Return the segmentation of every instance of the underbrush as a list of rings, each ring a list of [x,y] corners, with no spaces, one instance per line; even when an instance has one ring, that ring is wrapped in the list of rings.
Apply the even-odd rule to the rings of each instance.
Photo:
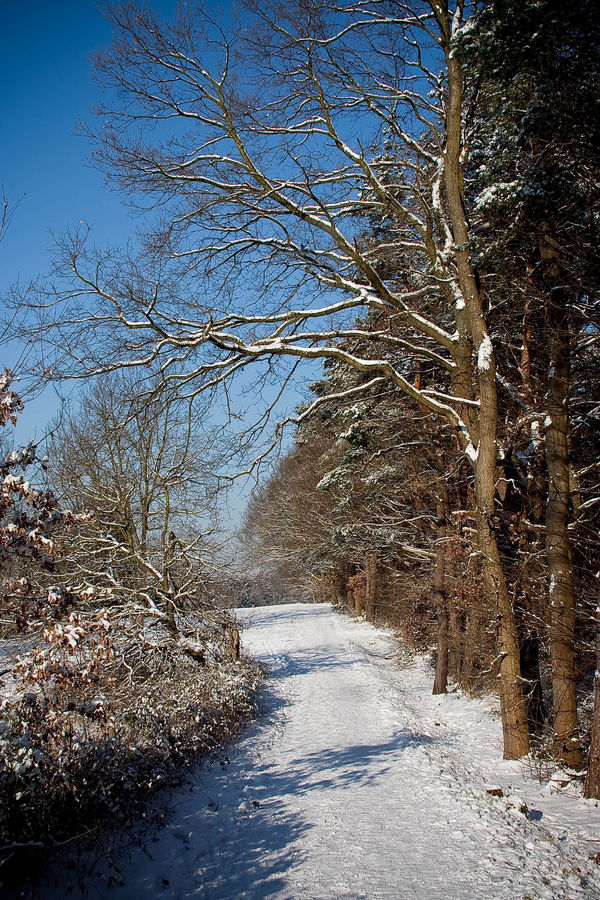
[[[194,656],[185,642],[166,639],[133,643],[118,632],[109,636],[106,624],[86,633],[74,620],[75,637],[63,627],[58,641],[55,633],[45,634],[46,641],[18,664],[16,671],[20,686],[2,701],[0,728],[0,879],[6,883],[22,876],[25,863],[47,861],[56,849],[107,828],[126,827],[141,815],[153,793],[200,757],[223,757],[223,748],[253,711],[255,690],[261,678],[260,669],[249,662]]]

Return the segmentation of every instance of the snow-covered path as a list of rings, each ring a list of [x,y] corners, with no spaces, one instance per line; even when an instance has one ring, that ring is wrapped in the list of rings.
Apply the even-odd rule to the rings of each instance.
[[[484,704],[454,696],[431,698],[429,677],[419,666],[398,666],[398,646],[392,635],[338,615],[327,605],[291,605],[251,610],[244,636],[245,648],[266,662],[273,673],[261,694],[262,715],[232,749],[230,765],[201,771],[174,797],[171,816],[145,850],[138,848],[121,864],[123,884],[110,887],[100,877],[89,886],[90,896],[115,898],[292,898],[415,898],[426,900],[600,897],[600,866],[588,857],[600,847],[581,838],[600,839],[600,810],[588,801],[561,799],[559,816],[556,796],[530,782],[526,787],[518,764],[501,762],[500,728]],[[504,788],[505,797],[493,797],[485,791],[491,777]],[[527,801],[530,819],[519,809]]]

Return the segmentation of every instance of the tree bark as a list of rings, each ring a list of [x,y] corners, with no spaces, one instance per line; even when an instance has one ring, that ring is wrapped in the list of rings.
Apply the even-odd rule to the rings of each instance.
[[[351,614],[353,607],[347,582],[348,582],[348,570],[345,563],[340,563],[334,570],[334,580],[336,603],[341,610],[346,610]]]
[[[462,164],[462,110],[463,80],[460,60],[452,44],[453,30],[460,17],[451,23],[447,3],[443,0],[429,0],[439,23],[448,74],[448,86],[446,106],[446,146],[444,154],[444,184],[454,244],[452,248],[462,304],[465,308],[467,333],[477,359],[477,365],[472,377],[478,386],[479,412],[477,424],[469,428],[470,446],[465,447],[473,465],[478,544],[483,560],[483,577],[488,596],[497,611],[500,667],[500,698],[504,743],[504,758],[517,759],[529,752],[529,733],[525,700],[521,680],[519,646],[515,617],[503,572],[493,524],[495,481],[498,452],[496,436],[497,420],[496,361],[470,259],[470,236],[464,208]]]
[[[446,545],[448,504],[446,487],[442,484],[436,502],[437,524],[437,546],[433,585],[433,593],[437,608],[438,629],[437,642],[437,658],[435,675],[432,694],[438,694],[447,693],[449,645],[448,638],[449,615],[446,590],[445,591],[446,573]]]
[[[167,599],[166,606],[167,628],[173,637],[177,637],[179,633],[176,618],[176,609],[175,605],[171,599]]]
[[[464,654],[461,678],[461,683],[469,690],[473,690],[477,683],[476,680],[478,673],[476,667],[476,662],[478,659],[478,652],[482,643],[482,616],[478,607],[472,603],[467,614],[466,629],[464,639]]]
[[[520,664],[519,642],[514,614],[500,560],[496,541],[488,518],[478,510],[477,523],[479,546],[484,558],[483,575],[487,592],[494,600],[497,613],[498,633],[497,643],[500,661],[500,672],[499,687],[504,745],[504,759],[517,759],[529,752],[529,734],[526,705],[522,687]]]
[[[568,331],[564,325],[564,308],[558,297],[552,297],[551,306],[561,305],[556,316],[549,316],[554,320],[550,342],[550,370],[548,388],[548,413],[545,436],[545,451],[548,474],[548,498],[546,510],[546,555],[550,580],[549,591],[550,630],[549,640],[552,669],[553,703],[553,755],[562,763],[579,770],[583,763],[580,745],[576,694],[577,680],[574,651],[575,601],[569,530],[569,516],[570,476],[567,438],[569,385],[569,356]]]
[[[550,345],[546,426],[545,431],[545,454],[548,476],[548,495],[546,509],[546,557],[549,575],[549,645],[552,667],[553,703],[553,755],[562,763],[579,770],[583,763],[579,738],[576,693],[577,682],[574,652],[575,596],[569,531],[570,475],[568,444],[568,427],[570,384],[570,356],[569,299],[562,284],[561,249],[550,224],[546,222],[538,230],[538,244],[544,271],[544,278],[549,289],[546,311],[546,327]]]
[[[587,774],[584,785],[584,797],[600,799],[600,627],[597,634],[596,655],[596,668],[594,686],[595,691],[591,743],[588,760]],[[597,614],[600,615],[600,606],[597,610]]]
[[[366,570],[366,595],[365,610],[366,620],[370,622],[374,622],[376,617],[377,597],[377,558],[375,552],[367,554],[365,570]]]
[[[354,614],[356,618],[360,618],[362,615],[362,610],[361,599],[359,590],[350,591],[353,595],[354,601]]]
[[[174,560],[176,539],[172,531],[167,531],[170,509],[168,495],[166,491],[166,502],[165,525],[162,536],[163,552],[163,589],[167,598],[166,605],[167,626],[173,637],[177,637],[179,633],[176,617],[177,609],[173,597],[174,592],[172,580],[172,569]]]
[[[539,663],[540,659],[540,638],[536,629],[529,628],[524,635],[521,630],[520,642],[521,664],[521,671],[524,684],[528,685],[527,696],[528,719],[532,730],[538,735],[542,733],[546,720],[546,715],[541,684],[541,676]]]

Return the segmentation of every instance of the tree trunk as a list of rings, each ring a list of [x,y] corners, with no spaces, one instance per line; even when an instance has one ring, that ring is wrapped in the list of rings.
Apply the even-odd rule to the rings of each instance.
[[[173,637],[178,637],[179,631],[176,620],[176,609],[175,605],[171,599],[167,599],[166,606],[167,628]]]
[[[521,657],[521,671],[524,684],[529,685],[527,692],[527,700],[528,718],[533,732],[538,735],[542,733],[546,719],[539,664],[540,656],[540,641],[538,631],[530,627],[524,635],[521,631],[520,647]]]
[[[549,592],[550,624],[549,642],[552,665],[553,707],[553,751],[555,759],[577,770],[583,765],[579,737],[576,694],[577,681],[574,653],[575,601],[569,531],[569,465],[567,437],[569,383],[569,357],[568,332],[561,322],[556,321],[550,339],[551,348],[548,393],[548,416],[546,422],[545,446],[548,475],[548,498],[546,512],[546,553],[550,582]],[[553,306],[561,302],[556,296],[552,302]],[[559,309],[558,316],[563,318],[563,310]]]
[[[462,668],[463,658],[463,633],[461,625],[461,612],[454,603],[451,609],[446,607],[448,623],[448,666],[449,674],[454,681],[459,681]]]
[[[352,593],[354,600],[354,614],[356,618],[360,618],[362,615],[362,609],[360,592],[359,590],[355,590],[350,592]]]
[[[432,694],[446,693],[447,689],[449,645],[448,640],[448,623],[449,616],[447,598],[445,587],[445,571],[448,504],[446,487],[442,484],[436,501],[437,523],[437,544],[433,586],[434,599],[437,607],[438,630],[437,641],[437,658],[435,675]]]
[[[346,610],[351,613],[352,611],[351,599],[347,584],[348,578],[348,572],[347,565],[342,562],[334,571],[334,579],[336,602],[340,610]]]
[[[587,774],[584,785],[584,797],[600,799],[600,626],[597,633],[596,656],[596,661],[594,710],[590,751],[589,752]],[[596,611],[600,617],[600,606]]]
[[[177,609],[173,597],[175,593],[172,576],[177,541],[174,532],[169,528],[170,514],[170,498],[169,491],[165,489],[165,501],[164,524],[162,535],[163,561],[163,589],[167,598],[166,605],[167,626],[173,637],[177,637],[179,633],[176,619]]]
[[[521,678],[519,642],[514,614],[501,564],[496,540],[488,517],[483,510],[477,509],[477,527],[479,548],[483,556],[483,576],[488,596],[492,598],[496,609],[498,629],[497,644],[500,662],[499,690],[504,744],[504,759],[517,759],[529,753],[529,731],[526,705]]]
[[[464,641],[464,652],[462,670],[462,683],[468,690],[472,690],[475,686],[478,673],[476,667],[476,663],[478,659],[478,652],[482,644],[482,618],[479,608],[473,604],[470,604],[466,626]]]
[[[365,610],[366,620],[370,622],[374,622],[376,617],[377,599],[377,558],[375,552],[367,554],[365,570],[366,572],[366,587]]]
[[[570,390],[569,299],[562,284],[561,249],[550,224],[544,222],[538,231],[538,243],[546,283],[549,287],[549,298],[546,309],[550,350],[545,445],[545,454],[548,476],[548,496],[546,510],[546,556],[549,573],[549,602],[550,624],[549,646],[552,666],[553,704],[553,755],[562,763],[578,770],[583,765],[579,737],[576,697],[577,680],[574,653],[575,601],[569,532],[570,474],[568,447],[568,406]]]
[[[446,107],[446,145],[444,155],[444,183],[453,240],[452,251],[458,283],[456,307],[462,307],[455,315],[458,330],[469,343],[468,362],[476,355],[477,364],[471,375],[478,388],[479,406],[477,422],[473,421],[475,411],[468,419],[468,439],[463,433],[462,438],[474,470],[477,532],[479,549],[483,559],[484,582],[489,599],[497,611],[500,666],[500,698],[504,743],[504,758],[518,759],[529,752],[529,732],[520,669],[519,645],[514,614],[503,572],[493,524],[495,481],[498,452],[496,436],[497,422],[496,361],[470,257],[470,237],[463,200],[462,142],[463,78],[460,59],[452,43],[453,31],[460,23],[459,15],[450,20],[448,5],[444,0],[430,0],[431,7],[439,23],[448,76]],[[464,370],[467,357],[456,360]],[[454,394],[460,396],[455,387]]]

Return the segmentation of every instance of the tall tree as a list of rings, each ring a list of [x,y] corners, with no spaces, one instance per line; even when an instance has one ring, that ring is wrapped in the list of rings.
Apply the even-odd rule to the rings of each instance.
[[[513,434],[511,442],[514,452],[523,431],[520,455],[543,512],[536,527],[545,527],[545,554],[547,567],[549,646],[552,664],[554,753],[564,763],[579,768],[582,762],[577,722],[575,645],[575,582],[572,541],[573,527],[571,424],[572,373],[579,352],[598,325],[598,258],[595,250],[598,206],[600,47],[600,18],[596,4],[578,0],[567,8],[553,0],[529,0],[523,3],[497,0],[484,5],[472,31],[464,35],[463,51],[470,62],[473,133],[469,191],[474,204],[473,229],[479,248],[479,267],[488,289],[491,329],[505,349],[499,362],[504,394],[501,405]],[[513,481],[513,499],[528,483]],[[528,530],[526,506],[520,526]]]
[[[67,268],[74,282],[55,306],[55,321],[87,372],[160,360],[166,380],[199,391],[230,380],[256,363],[270,370],[286,360],[338,359],[369,376],[353,393],[390,383],[453,427],[473,471],[478,541],[488,596],[497,611],[501,703],[506,757],[520,757],[529,745],[515,618],[498,547],[493,503],[498,455],[496,357],[471,257],[471,234],[465,211],[463,168],[466,157],[463,65],[455,44],[472,10],[462,2],[371,0],[354,4],[259,4],[247,13],[245,35],[229,36],[204,13],[183,8],[173,26],[160,24],[151,13],[134,4],[117,7],[110,16],[117,35],[112,49],[98,58],[97,70],[117,100],[101,114],[111,124],[98,135],[100,161],[121,186],[162,205],[162,225],[148,240],[148,257],[125,263],[98,256],[76,239],[68,251]],[[389,220],[396,266],[380,268],[381,249],[363,236],[363,226],[373,211]],[[390,323],[367,333],[350,318],[358,310],[386,313]],[[430,362],[436,373],[420,388],[406,374],[406,360]],[[375,355],[348,351],[338,341],[360,336],[374,342]],[[380,134],[384,152],[374,154],[364,148]]]

